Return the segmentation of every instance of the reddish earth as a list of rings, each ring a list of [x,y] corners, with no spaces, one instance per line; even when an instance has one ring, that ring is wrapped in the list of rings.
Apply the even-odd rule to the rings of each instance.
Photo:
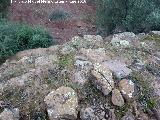
[[[12,3],[10,9],[9,16],[10,20],[15,21],[21,22],[29,24],[33,26],[36,25],[40,25],[46,28],[53,37],[61,44],[66,42],[70,40],[73,36],[82,34],[94,34],[96,33],[96,29],[93,24],[94,24],[95,8],[93,4],[84,3],[82,4],[77,3],[73,4],[69,3],[65,4],[60,3],[56,4],[51,3],[49,4],[45,3],[37,4],[22,4],[18,3],[19,1],[23,1],[21,0],[16,0],[18,1],[16,3]],[[49,21],[49,15],[56,9],[63,9],[63,10],[68,12],[71,13],[71,17],[67,21],[63,22],[53,22]]]

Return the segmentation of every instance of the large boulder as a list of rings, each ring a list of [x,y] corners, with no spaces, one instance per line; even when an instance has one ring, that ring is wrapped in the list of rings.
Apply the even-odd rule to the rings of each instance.
[[[75,92],[72,88],[61,86],[63,87],[58,88],[58,89],[51,92],[46,96],[44,100],[47,106],[47,110],[49,118],[51,120],[67,119],[74,120],[77,118],[77,114],[78,100],[77,96]]]
[[[98,89],[102,91],[104,95],[108,95],[112,90],[114,88],[114,84],[112,73],[108,68],[98,63],[95,63],[94,66],[94,70],[92,70],[92,75],[95,77],[94,84],[97,88]]]

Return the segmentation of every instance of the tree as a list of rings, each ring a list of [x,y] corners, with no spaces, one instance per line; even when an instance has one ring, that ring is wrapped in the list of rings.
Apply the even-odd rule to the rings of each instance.
[[[148,20],[151,21],[152,19],[149,20],[149,17],[153,17],[154,18],[153,20],[157,19],[156,18],[154,14],[154,13],[159,14],[159,12],[156,12],[160,10],[158,5],[156,4],[159,4],[159,0],[118,0],[98,0],[96,1],[97,5],[97,20],[98,26],[106,29],[108,33],[112,33],[114,29],[118,26],[120,26],[126,30],[127,31],[132,31],[136,33],[145,31],[148,29],[154,28],[155,23],[150,22],[150,24],[148,24]],[[160,27],[159,22],[156,27]],[[158,20],[157,21],[158,23]]]

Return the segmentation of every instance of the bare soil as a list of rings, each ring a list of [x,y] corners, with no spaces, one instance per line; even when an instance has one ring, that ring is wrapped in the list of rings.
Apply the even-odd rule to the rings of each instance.
[[[30,4],[26,3],[20,4],[19,2],[23,0],[17,0],[16,4],[15,2],[11,4],[9,12],[9,19],[12,21],[14,21],[26,23],[32,26],[37,25],[39,25],[45,27],[49,32],[58,42],[58,43],[62,44],[70,40],[73,36],[77,35],[90,34],[94,34],[96,33],[96,29],[94,25],[95,11],[95,7],[93,4],[85,3],[82,4],[78,3],[70,4],[72,3],[63,3],[65,4],[59,3],[53,3],[47,4],[49,3]],[[62,9],[67,12],[71,13],[71,17],[66,21],[62,22],[54,22],[49,20],[49,16],[55,9]]]

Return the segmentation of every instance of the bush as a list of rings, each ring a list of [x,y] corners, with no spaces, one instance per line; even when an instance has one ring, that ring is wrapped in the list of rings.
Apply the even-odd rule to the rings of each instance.
[[[148,26],[153,30],[160,30],[160,9],[157,9],[155,10],[149,14],[147,18],[146,19],[147,23],[151,26]]]
[[[69,16],[70,18],[70,14],[69,13],[62,10],[56,10],[52,12],[49,16],[49,20],[52,21],[63,21],[67,19]]]
[[[159,1],[155,0],[113,0],[98,0],[96,1],[97,5],[97,20],[98,26],[106,29],[108,33],[112,33],[115,28],[118,27],[123,28],[127,31],[132,31],[136,33],[141,32],[143,32],[149,29],[156,28],[160,28],[159,22],[159,18],[157,18],[160,12],[160,8],[158,8],[157,3]]]
[[[41,28],[33,28],[29,26],[20,24],[13,23],[2,20],[1,22],[0,20],[0,58],[3,59],[10,56],[15,54],[20,51],[27,49],[29,49],[41,47],[49,47],[51,45],[56,44],[54,43],[52,38],[46,31]]]

